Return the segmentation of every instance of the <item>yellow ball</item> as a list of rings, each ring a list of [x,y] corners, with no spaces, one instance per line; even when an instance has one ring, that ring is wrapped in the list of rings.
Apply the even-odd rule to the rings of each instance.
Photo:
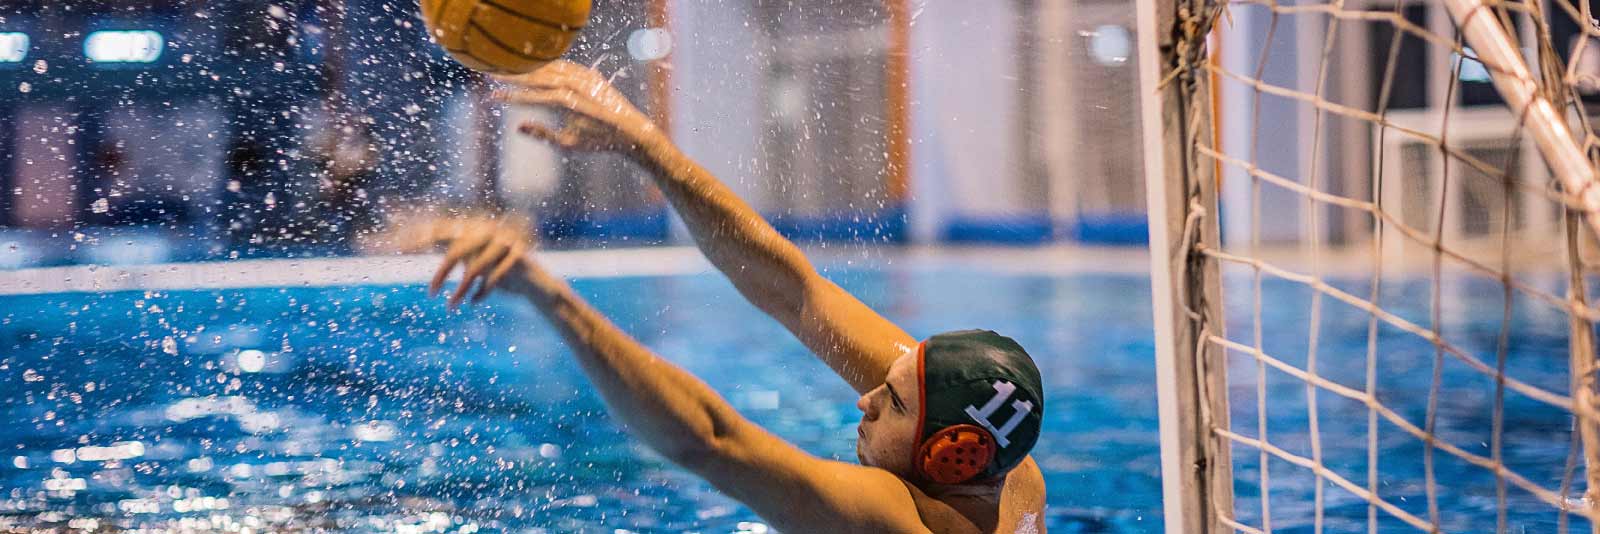
[[[422,16],[430,34],[456,60],[472,69],[497,74],[515,74],[526,73],[561,57],[587,22],[591,7],[591,0],[421,0]]]

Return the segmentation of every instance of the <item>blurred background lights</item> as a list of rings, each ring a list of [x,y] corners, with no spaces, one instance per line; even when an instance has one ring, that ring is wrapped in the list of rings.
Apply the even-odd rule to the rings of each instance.
[[[6,241],[0,241],[0,269],[14,269],[22,267],[27,261],[30,258],[21,242],[14,240],[8,240]]]
[[[771,531],[766,524],[758,522],[743,521],[736,524],[735,534],[765,534]]]
[[[361,441],[384,442],[391,441],[399,437],[399,428],[394,424],[387,421],[369,421],[356,425],[351,429],[351,437]]]
[[[22,62],[28,55],[31,40],[27,34],[19,32],[0,32],[0,63],[11,63]]]
[[[1126,63],[1132,52],[1132,37],[1127,29],[1118,25],[1100,25],[1087,35],[1090,54],[1094,61],[1105,66],[1114,66]]]
[[[91,32],[84,42],[84,53],[90,61],[102,63],[153,63],[160,58],[165,41],[161,33],[150,30],[106,30]]]
[[[200,457],[191,459],[186,462],[186,467],[189,472],[194,473],[206,472],[211,470],[215,463],[208,457]]]
[[[627,48],[631,57],[638,61],[649,61],[661,59],[670,54],[672,47],[672,39],[670,33],[660,28],[642,28],[632,32],[627,41]]]
[[[237,355],[237,364],[240,370],[247,373],[257,373],[264,369],[266,362],[266,357],[265,353],[259,350],[251,349],[241,350]]]
[[[77,240],[81,235],[81,242],[85,243],[82,249],[85,258],[92,263],[107,265],[132,265],[160,263],[171,260],[173,244],[153,232],[140,232],[128,231],[112,237],[107,233],[98,231],[95,235],[85,234],[78,234],[74,236]]]
[[[87,446],[77,448],[75,452],[76,459],[84,461],[108,461],[125,460],[143,456],[146,451],[145,445],[137,440],[128,442],[119,442],[109,446]]]

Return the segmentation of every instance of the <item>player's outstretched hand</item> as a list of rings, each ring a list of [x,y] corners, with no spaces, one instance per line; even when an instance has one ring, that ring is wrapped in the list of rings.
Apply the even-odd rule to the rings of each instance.
[[[663,141],[664,137],[649,117],[640,111],[598,71],[569,61],[559,60],[549,63],[530,73],[512,76],[495,76],[498,80],[514,87],[496,91],[496,97],[504,102],[551,107],[566,111],[565,125],[558,129],[536,122],[524,122],[519,128],[520,132],[552,143],[565,149],[587,151],[638,152]]]
[[[402,240],[410,250],[445,248],[445,256],[429,285],[430,297],[439,294],[445,280],[458,264],[463,266],[464,272],[460,283],[448,300],[448,306],[453,309],[466,299],[469,292],[476,286],[471,302],[480,302],[494,289],[504,287],[517,293],[528,283],[527,270],[531,260],[526,253],[533,247],[531,225],[522,218],[475,215],[463,217],[435,217],[414,219],[403,223]]]

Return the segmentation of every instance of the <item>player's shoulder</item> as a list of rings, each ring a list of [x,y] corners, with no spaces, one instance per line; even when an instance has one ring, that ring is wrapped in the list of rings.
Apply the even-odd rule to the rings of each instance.
[[[915,505],[915,510],[923,526],[932,534],[985,534],[988,530],[981,527],[969,513],[958,508],[954,503],[929,495],[908,481],[903,482]]]
[[[1043,534],[1045,530],[1043,519],[1045,503],[1047,494],[1042,472],[1030,455],[1007,475],[1007,479],[1002,491],[1000,517],[996,532],[1022,534]]]
[[[1015,498],[1019,503],[1026,502],[1042,507],[1046,491],[1044,478],[1041,470],[1031,455],[1021,462],[1006,476],[1006,480],[1003,490],[1003,498]]]
[[[1042,473],[1030,456],[1008,473],[1001,487],[998,502],[982,498],[986,504],[980,504],[972,500],[958,497],[932,497],[908,482],[904,482],[916,505],[921,521],[930,532],[939,534],[1044,534],[1043,516],[1046,493]]]

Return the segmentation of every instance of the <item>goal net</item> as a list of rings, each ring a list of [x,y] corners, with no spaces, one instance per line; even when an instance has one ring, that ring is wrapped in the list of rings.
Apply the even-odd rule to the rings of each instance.
[[[1600,507],[1585,496],[1600,483],[1600,420],[1595,403],[1594,241],[1599,223],[1600,29],[1589,0],[1307,0],[1139,0],[1140,70],[1158,348],[1167,532],[1600,532]]]

